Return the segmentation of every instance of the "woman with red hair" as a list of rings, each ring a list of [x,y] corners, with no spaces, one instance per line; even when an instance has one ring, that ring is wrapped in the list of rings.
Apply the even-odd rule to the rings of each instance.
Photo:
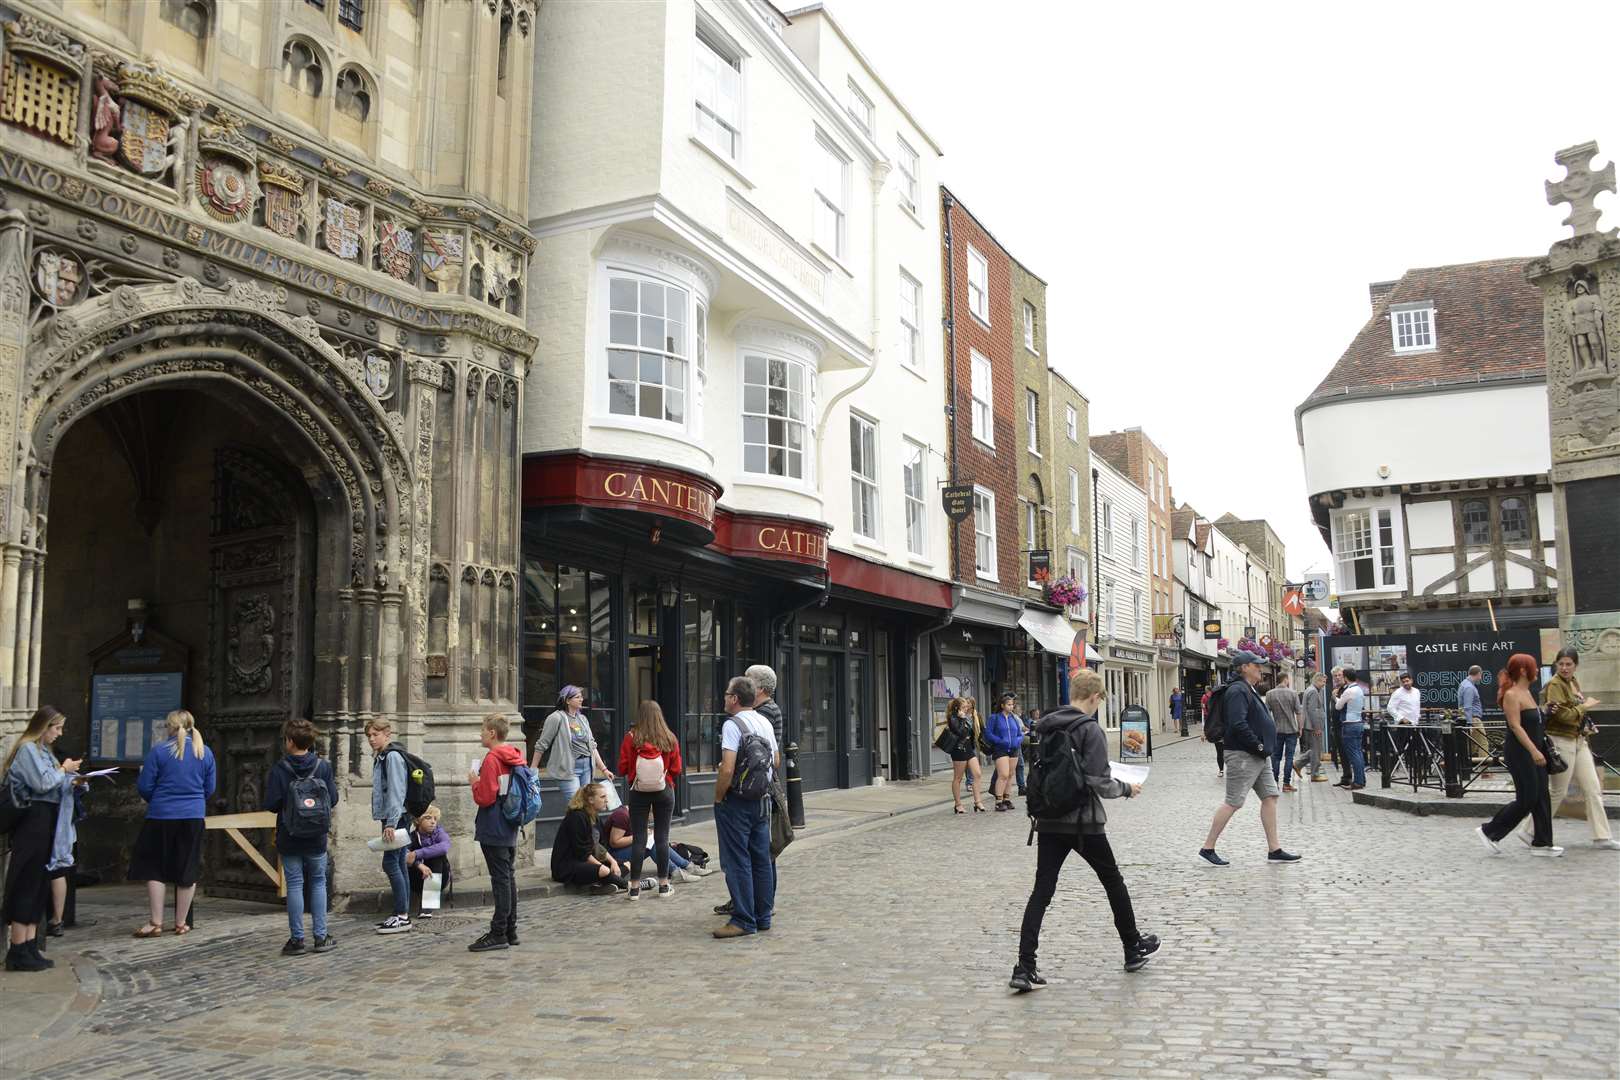
[[[1498,704],[1504,711],[1509,729],[1504,748],[1506,761],[1514,783],[1515,799],[1475,832],[1481,842],[1492,855],[1503,854],[1498,843],[1529,814],[1533,824],[1532,854],[1545,857],[1562,856],[1563,849],[1552,844],[1552,812],[1545,752],[1546,738],[1541,714],[1530,688],[1537,676],[1537,661],[1528,654],[1515,653],[1498,676]]]

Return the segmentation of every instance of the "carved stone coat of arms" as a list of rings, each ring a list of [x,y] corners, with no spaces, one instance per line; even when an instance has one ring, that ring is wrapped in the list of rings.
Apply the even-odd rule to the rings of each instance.
[[[324,242],[327,249],[341,258],[351,260],[358,260],[360,252],[363,211],[361,207],[348,204],[337,198],[326,198],[324,206]]]

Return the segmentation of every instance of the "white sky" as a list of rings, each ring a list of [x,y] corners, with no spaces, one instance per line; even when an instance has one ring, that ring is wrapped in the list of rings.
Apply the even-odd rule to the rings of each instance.
[[[1093,434],[1139,425],[1168,453],[1175,495],[1207,515],[1268,518],[1288,549],[1289,576],[1328,568],[1327,551],[1309,516],[1292,411],[1328,371],[1369,316],[1368,282],[1398,277],[1407,268],[1545,253],[1567,209],[1546,204],[1542,182],[1564,175],[1551,156],[1565,146],[1596,138],[1604,161],[1620,159],[1619,3],[1567,6],[1356,2],[1332,10],[1310,4],[1044,3],[1019,0],[828,0],[829,10],[944,152],[941,178],[1014,255],[1048,282],[1048,359],[1090,398]],[[1605,195],[1603,227],[1620,226],[1620,199]]]

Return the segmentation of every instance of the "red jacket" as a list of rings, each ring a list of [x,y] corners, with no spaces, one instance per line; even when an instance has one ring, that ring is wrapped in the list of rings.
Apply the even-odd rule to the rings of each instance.
[[[635,778],[635,762],[639,755],[640,745],[633,742],[633,736],[628,733],[621,744],[618,763],[620,775],[624,776],[632,789]],[[666,787],[673,787],[674,777],[682,771],[682,762],[678,742],[672,750],[660,753],[664,762]]]
[[[473,799],[479,807],[488,807],[495,803],[500,793],[499,779],[505,773],[509,773],[513,767],[526,764],[522,750],[515,745],[503,743],[491,749],[482,759],[478,778],[472,787]]]

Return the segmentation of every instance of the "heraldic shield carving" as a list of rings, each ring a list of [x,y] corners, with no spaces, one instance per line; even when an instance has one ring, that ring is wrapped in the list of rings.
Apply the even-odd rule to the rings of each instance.
[[[364,214],[361,207],[348,204],[339,199],[329,197],[325,201],[323,239],[326,249],[344,259],[355,260],[359,258]]]
[[[409,281],[414,271],[414,234],[407,224],[380,217],[377,224],[377,260],[379,268],[399,280]]]

